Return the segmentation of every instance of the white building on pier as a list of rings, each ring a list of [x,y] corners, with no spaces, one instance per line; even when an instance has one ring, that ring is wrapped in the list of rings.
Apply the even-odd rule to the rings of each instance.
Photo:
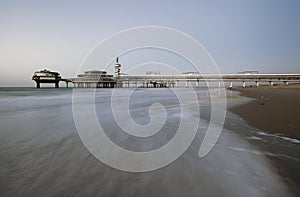
[[[113,75],[107,74],[107,72],[105,71],[91,70],[93,71],[85,71],[84,74],[78,74],[77,77],[72,79],[72,81],[74,85],[75,88],[111,88],[115,87],[116,83],[116,81]]]

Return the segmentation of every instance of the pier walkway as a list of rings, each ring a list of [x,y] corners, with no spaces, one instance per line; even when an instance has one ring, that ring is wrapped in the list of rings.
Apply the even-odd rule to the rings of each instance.
[[[293,83],[300,83],[300,74],[245,74],[241,74],[219,74],[221,75],[215,74],[193,74],[171,75],[128,75],[120,76],[116,78],[117,83],[117,87],[179,87],[179,83],[185,83],[185,87],[190,87],[193,83],[195,87],[199,87],[199,84],[204,82],[208,87],[210,82],[214,82],[219,83],[219,86],[221,86],[221,82],[229,82],[229,88],[233,87],[233,82],[240,82],[243,87],[246,87],[247,83],[254,83],[258,87],[260,83],[269,83],[272,87],[276,83],[286,83],[284,84]]]

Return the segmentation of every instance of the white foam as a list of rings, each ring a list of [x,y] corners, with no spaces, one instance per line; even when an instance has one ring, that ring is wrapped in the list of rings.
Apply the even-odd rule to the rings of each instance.
[[[266,141],[264,139],[254,136],[250,136],[252,137],[247,137],[247,139],[254,140]]]
[[[287,141],[298,144],[300,144],[300,140],[288,137],[276,135],[275,134],[271,134],[260,131],[261,132],[257,132],[257,134],[264,136],[276,137],[277,138]]]

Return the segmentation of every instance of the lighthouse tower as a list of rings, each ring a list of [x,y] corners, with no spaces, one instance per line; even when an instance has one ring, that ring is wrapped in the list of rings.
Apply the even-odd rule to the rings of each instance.
[[[120,75],[120,71],[121,63],[120,65],[119,60],[117,56],[116,61],[114,66],[115,68],[115,77],[119,77]]]

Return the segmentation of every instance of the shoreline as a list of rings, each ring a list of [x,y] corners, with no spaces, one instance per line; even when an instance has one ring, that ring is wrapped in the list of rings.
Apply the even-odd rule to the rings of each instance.
[[[231,89],[231,90],[240,92],[240,95],[251,98],[255,98],[255,100],[250,101],[244,104],[243,104],[229,108],[229,110],[244,119],[248,124],[266,132],[269,133],[300,140],[300,122],[298,117],[300,113],[300,84],[292,84],[290,85],[281,85],[270,87],[271,86],[251,87],[245,87],[247,88],[237,87]]]
[[[263,136],[251,133],[243,133],[250,143],[262,151],[275,167],[279,176],[282,178],[295,196],[299,196],[300,192],[300,176],[297,172],[300,170],[299,165],[299,149],[298,149],[300,137],[300,122],[297,118],[300,112],[300,84],[294,84],[290,85],[279,85],[275,86],[248,87],[245,88],[237,87],[230,89],[238,92],[240,96],[254,99],[244,103],[237,104],[227,110],[242,118],[249,126],[254,127],[264,132]],[[292,142],[294,139],[297,143]],[[279,140],[284,139],[285,141]]]

